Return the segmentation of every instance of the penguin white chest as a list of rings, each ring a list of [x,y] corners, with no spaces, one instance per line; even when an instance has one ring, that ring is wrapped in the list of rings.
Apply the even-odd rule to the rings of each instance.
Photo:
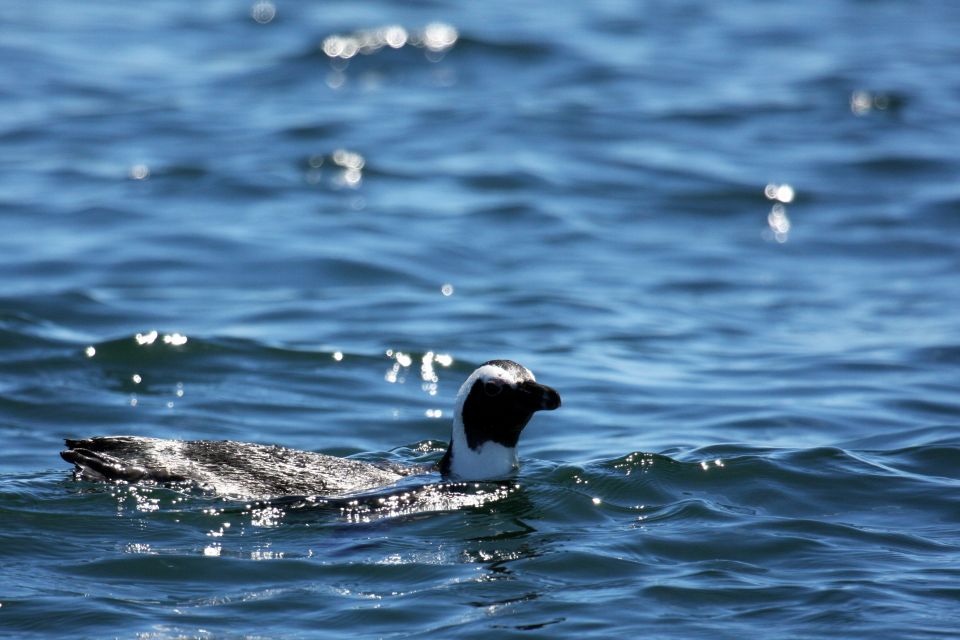
[[[518,459],[516,447],[508,447],[492,441],[486,441],[475,450],[465,446],[454,450],[451,468],[451,475],[458,478],[474,480],[489,480],[502,479],[513,473],[518,468]]]

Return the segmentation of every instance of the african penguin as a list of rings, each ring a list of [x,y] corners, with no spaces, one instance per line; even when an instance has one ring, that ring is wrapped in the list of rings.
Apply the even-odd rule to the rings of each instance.
[[[75,476],[82,480],[169,483],[188,483],[219,495],[262,498],[285,496],[343,496],[390,485],[407,476],[428,472],[429,468],[379,464],[282,447],[232,441],[185,441],[129,436],[102,436],[79,440],[66,439],[67,450],[60,452],[62,459],[75,465]],[[516,447],[521,432],[536,411],[557,409],[560,405],[560,395],[552,388],[538,384],[528,369],[510,360],[492,360],[482,365],[467,378],[456,399],[450,443],[438,466],[444,478],[469,481],[503,479],[518,467]]]
[[[446,452],[439,464],[442,475],[464,480],[483,480],[503,478],[511,473],[518,465],[516,446],[521,432],[536,411],[557,409],[561,402],[559,394],[551,388],[537,383],[532,373],[525,367],[509,360],[494,360],[486,363],[471,374],[460,389],[455,406],[451,438]]]

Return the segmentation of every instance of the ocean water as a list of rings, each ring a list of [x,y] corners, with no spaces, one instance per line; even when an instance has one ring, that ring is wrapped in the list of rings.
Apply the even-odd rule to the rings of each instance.
[[[933,1],[835,0],[816,2],[606,0],[598,2],[76,2],[40,0],[4,4],[0,44],[5,79],[0,92],[0,636],[13,638],[632,637],[956,637],[960,628],[960,199],[960,4]],[[111,486],[76,482],[59,456],[63,438],[108,434],[253,441],[395,463],[430,463],[442,455],[456,390],[475,365],[492,358],[516,358],[563,395],[563,408],[536,416],[521,440],[521,470],[508,482],[448,486],[435,475],[355,503],[244,502],[162,487]]]

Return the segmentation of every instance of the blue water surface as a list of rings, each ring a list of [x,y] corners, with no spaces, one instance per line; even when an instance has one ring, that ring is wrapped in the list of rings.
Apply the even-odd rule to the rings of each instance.
[[[39,1],[4,4],[0,41],[0,439],[0,636],[21,638],[622,637],[956,637],[960,614],[960,5],[946,2],[625,0],[536,2]],[[456,390],[475,366],[492,358],[516,358],[564,396],[561,410],[536,416],[521,440],[521,471],[510,481],[452,488],[421,486],[374,503],[321,505],[237,501],[166,488],[77,483],[59,457],[63,438],[108,434],[253,441],[392,463],[432,463],[443,454]]]

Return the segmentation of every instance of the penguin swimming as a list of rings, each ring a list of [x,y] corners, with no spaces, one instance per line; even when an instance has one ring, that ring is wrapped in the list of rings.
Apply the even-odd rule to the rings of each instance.
[[[405,477],[428,472],[435,469],[373,463],[282,447],[232,441],[185,441],[129,436],[103,436],[79,440],[65,439],[67,449],[59,454],[64,460],[75,465],[75,477],[82,480],[160,483],[188,483],[219,495],[258,498],[289,496],[340,497],[391,485]],[[461,386],[456,400],[450,442],[437,468],[446,479],[470,481],[503,479],[518,467],[517,444],[521,432],[536,411],[557,409],[561,403],[558,392],[537,382],[530,370],[510,360],[492,360],[478,367]]]

